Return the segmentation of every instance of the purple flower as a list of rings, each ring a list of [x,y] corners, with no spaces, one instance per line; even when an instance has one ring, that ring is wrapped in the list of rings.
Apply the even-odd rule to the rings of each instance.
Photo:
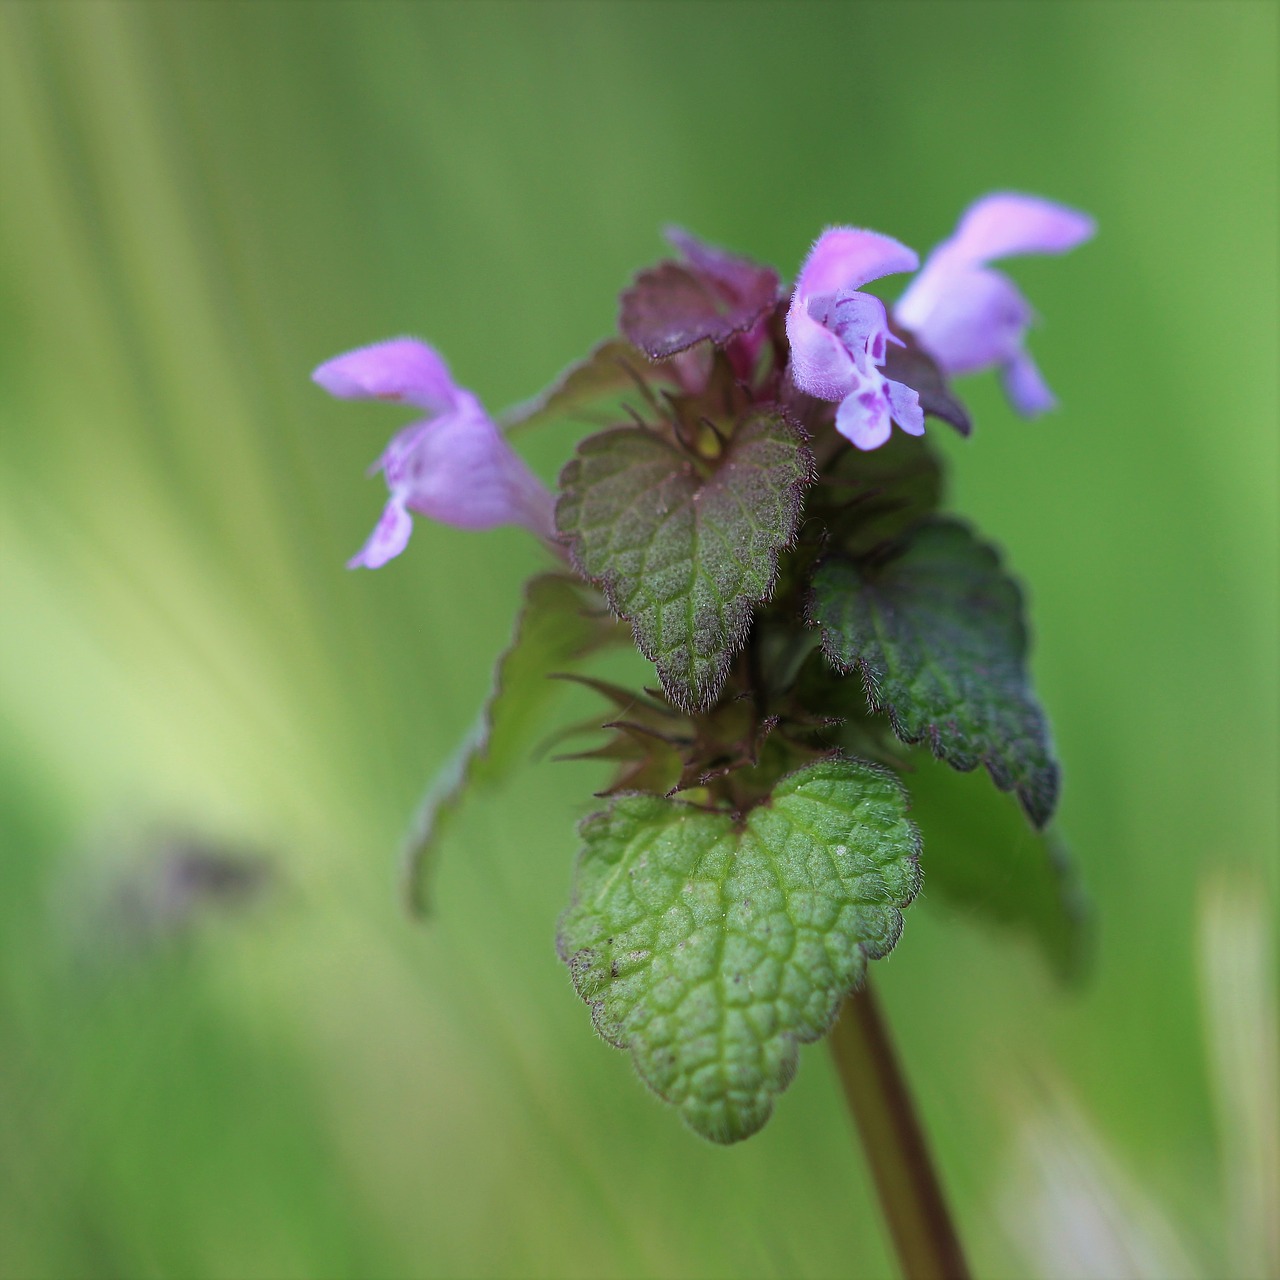
[[[340,399],[378,398],[406,403],[426,410],[429,417],[398,432],[372,470],[384,472],[391,497],[371,537],[347,567],[378,568],[404,550],[412,528],[411,511],[464,529],[479,530],[510,523],[521,525],[547,538],[552,530],[552,496],[517,455],[472,393],[455,385],[442,358],[429,346],[413,338],[399,338],[348,352],[321,365],[312,375],[317,384]]]
[[[1032,308],[1009,278],[985,265],[994,258],[1027,253],[1062,253],[1091,238],[1096,227],[1092,218],[1072,209],[1037,197],[998,192],[979,199],[963,215],[953,235],[934,249],[921,271],[893,309],[896,321],[912,330],[947,375],[961,375],[999,366],[1007,395],[1017,410],[1030,417],[1055,406],[1056,401],[1024,346],[1025,335],[1035,317]]]
[[[892,420],[911,435],[923,434],[924,416],[916,391],[881,374],[889,342],[900,342],[890,332],[884,304],[875,296],[857,291],[865,284],[885,275],[914,270],[918,264],[917,254],[894,239],[866,230],[835,226],[823,232],[808,255],[795,287],[785,324],[791,349],[791,374],[796,386],[816,398],[837,403],[836,429],[861,450],[875,449],[889,440]]]

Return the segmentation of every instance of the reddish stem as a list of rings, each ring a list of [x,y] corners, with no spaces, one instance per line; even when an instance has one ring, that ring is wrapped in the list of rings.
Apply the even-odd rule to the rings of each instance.
[[[969,1280],[970,1273],[883,1017],[867,982],[847,1000],[829,1038],[842,1088],[860,1135],[897,1257],[906,1280]]]

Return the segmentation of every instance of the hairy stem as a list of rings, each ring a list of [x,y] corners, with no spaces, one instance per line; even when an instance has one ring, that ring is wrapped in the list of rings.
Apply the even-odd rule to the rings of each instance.
[[[862,1141],[897,1257],[906,1280],[967,1280],[970,1274],[953,1224],[884,1021],[868,981],[847,1000],[829,1039],[842,1088]]]

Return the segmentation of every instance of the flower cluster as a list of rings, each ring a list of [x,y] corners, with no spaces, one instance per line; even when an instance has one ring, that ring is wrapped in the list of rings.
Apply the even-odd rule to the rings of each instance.
[[[890,439],[892,422],[909,435],[923,434],[926,409],[920,388],[885,375],[891,346],[903,347],[909,334],[945,377],[998,369],[1013,407],[1028,417],[1053,407],[1054,399],[1024,344],[1035,313],[1010,279],[988,265],[994,259],[1028,253],[1062,253],[1090,238],[1095,227],[1088,215],[1037,197],[1000,193],[981,198],[965,212],[952,236],[937,246],[892,309],[863,287],[883,277],[917,270],[916,252],[886,235],[848,227],[831,227],[818,238],[800,270],[785,314],[789,384],[810,397],[836,405],[834,428],[860,450],[875,450]],[[406,548],[414,513],[470,530],[516,523],[547,539],[553,537],[552,494],[526,466],[473,393],[456,385],[439,353],[417,339],[399,338],[343,354],[316,369],[313,380],[336,397],[388,399],[422,408],[428,416],[398,433],[374,467],[385,475],[390,497],[375,530],[350,567],[378,568]],[[678,233],[675,240],[720,307],[741,307],[752,290],[766,289],[751,326],[736,334],[729,349],[736,375],[746,377],[766,334],[766,314],[777,278]],[[669,357],[673,380],[687,389],[700,378],[699,353],[678,331],[675,339],[649,351]]]

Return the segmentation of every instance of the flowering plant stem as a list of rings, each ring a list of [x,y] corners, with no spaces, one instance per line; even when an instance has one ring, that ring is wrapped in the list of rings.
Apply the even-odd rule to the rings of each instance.
[[[881,1011],[868,981],[846,1001],[829,1041],[845,1098],[857,1126],[877,1190],[882,1209],[905,1280],[968,1280],[970,1273]]]
[[[399,431],[378,461],[390,494],[381,520],[351,565],[376,569],[405,550],[416,515],[475,530],[518,524],[558,550],[563,565],[530,581],[512,645],[500,661],[483,715],[429,793],[409,857],[411,907],[421,913],[433,852],[465,795],[504,780],[537,739],[553,676],[574,681],[609,704],[552,739],[581,747],[562,757],[608,764],[601,808],[583,819],[569,902],[558,923],[557,950],[604,1040],[630,1052],[641,1079],[706,1140],[733,1144],[760,1130],[796,1071],[801,1046],[823,1038],[845,999],[896,945],[928,860],[930,884],[987,918],[1033,928],[1061,968],[1073,959],[1080,920],[1074,882],[1050,831],[1060,781],[1048,724],[1027,672],[1028,630],[1020,587],[972,525],[943,512],[944,464],[924,434],[927,415],[968,436],[973,422],[948,377],[995,366],[1022,412],[1046,409],[1052,399],[1024,347],[1033,312],[1011,281],[985,264],[1011,254],[1066,251],[1093,233],[1088,216],[1038,198],[998,192],[975,203],[893,310],[862,286],[919,264],[915,251],[873,230],[831,226],[815,244],[790,290],[775,270],[672,230],[679,256],[640,272],[620,297],[619,327],[537,399],[495,421],[427,343],[402,337],[345,352],[312,375],[332,395],[412,404],[427,416]],[[907,1280],[968,1275],[885,1031],[865,988],[833,1032],[836,1058]],[[595,423],[562,468],[555,496],[516,453],[509,434],[535,422]],[[635,690],[588,673],[581,665],[617,641],[632,642],[657,676]],[[999,809],[993,825],[969,801],[974,788]]]

